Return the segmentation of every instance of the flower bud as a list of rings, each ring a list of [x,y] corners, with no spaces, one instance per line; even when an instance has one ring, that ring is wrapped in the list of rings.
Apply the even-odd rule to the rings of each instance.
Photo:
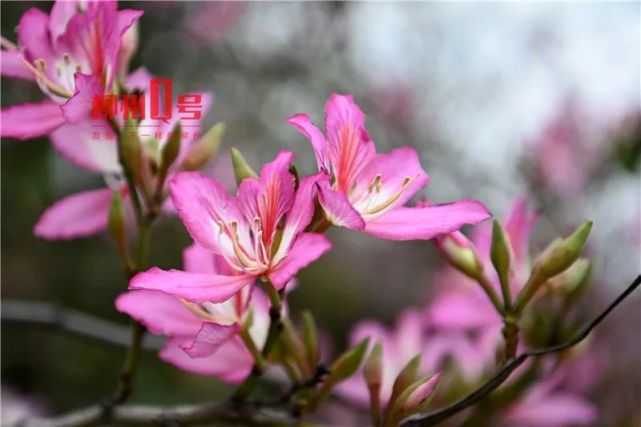
[[[380,423],[380,394],[383,374],[382,369],[382,346],[380,342],[376,342],[365,362],[364,369],[363,371],[369,393],[370,401],[370,409],[372,420],[372,425],[377,427]]]
[[[306,310],[302,312],[303,330],[303,340],[309,363],[311,367],[315,367],[319,364],[320,354],[317,329],[312,313]]]
[[[237,184],[240,184],[243,179],[248,178],[256,178],[257,174],[251,168],[247,163],[240,151],[235,148],[231,148],[231,154],[233,167]]]
[[[568,295],[576,295],[585,289],[587,283],[592,269],[592,263],[586,258],[579,258],[567,269],[564,272],[549,280],[549,287],[555,292],[562,293]]]
[[[511,251],[508,237],[502,225],[498,220],[494,220],[493,225],[492,241],[490,254],[492,262],[502,282],[506,282],[509,274],[511,259]]]
[[[282,348],[285,352],[285,357],[290,357],[295,361],[299,371],[306,377],[311,377],[313,371],[313,367],[309,366],[304,344],[299,337],[294,327],[288,318],[281,319],[283,325],[283,329],[280,335],[282,344]]]
[[[177,122],[161,152],[161,160],[158,172],[158,187],[161,189],[169,169],[176,159],[180,151],[181,143],[181,127],[180,122]]]
[[[390,399],[390,404],[395,401],[397,397],[413,383],[415,382],[418,375],[418,371],[420,366],[421,360],[421,356],[422,355],[418,354],[410,360],[400,372],[396,378],[392,389],[392,393]]]
[[[572,265],[577,260],[581,253],[589,235],[592,225],[592,221],[587,221],[571,235],[565,239],[555,240],[542,254],[539,260],[538,267],[539,274],[546,280],[562,272]]]
[[[434,374],[436,375],[426,377],[412,384],[398,399],[399,407],[399,412],[402,417],[408,416],[425,410],[430,403],[441,377],[441,373]]]
[[[214,126],[196,142],[192,144],[188,153],[182,163],[180,169],[188,171],[198,170],[201,168],[213,158],[214,158],[220,146],[225,130],[225,123],[219,123]]]
[[[482,264],[473,244],[461,231],[456,231],[451,233],[438,236],[434,239],[437,247],[451,265],[464,274],[471,278],[475,278],[482,273]]]
[[[353,375],[357,371],[361,364],[368,346],[369,338],[365,338],[354,347],[348,350],[338,357],[331,366],[330,369],[329,381],[333,382],[334,384],[344,380]]]
[[[131,119],[127,119],[121,133],[120,146],[120,155],[123,165],[134,180],[138,182],[141,177],[142,159],[142,150],[140,141],[137,130],[137,124],[135,120]]]

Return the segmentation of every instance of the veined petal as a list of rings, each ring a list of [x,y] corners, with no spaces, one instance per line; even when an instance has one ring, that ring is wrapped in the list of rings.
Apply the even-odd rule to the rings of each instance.
[[[36,104],[25,104],[15,105],[2,110],[1,114],[2,118],[2,125],[0,131],[1,137],[8,137],[23,140],[46,135],[66,122],[65,121],[59,106],[51,101],[43,101],[42,103]]]
[[[26,80],[35,80],[34,74],[30,71],[21,59],[19,58],[20,54],[18,50],[3,50],[0,51],[0,75],[9,77],[18,78]]]
[[[193,358],[199,358],[209,356],[213,354],[230,339],[238,334],[240,328],[238,324],[226,325],[222,325],[211,322],[204,322],[193,341],[190,343],[185,343],[181,346],[186,353]]]
[[[457,230],[466,224],[476,224],[491,217],[491,214],[483,204],[474,200],[462,200],[445,204],[432,205],[425,207],[399,207],[389,211],[383,215],[366,223],[365,231],[375,236],[391,240],[425,240],[430,239],[439,234],[449,233]]]
[[[277,290],[282,289],[292,277],[296,275],[298,271],[307,266],[325,253],[331,248],[331,244],[325,236],[319,233],[302,233],[299,238],[295,241],[289,252],[285,257],[269,274],[270,279]]]
[[[201,328],[202,320],[186,308],[184,304],[177,298],[167,293],[150,290],[131,290],[118,296],[115,303],[117,310],[127,314],[137,321],[143,324],[147,329],[156,334],[168,336],[191,337],[195,336]]]
[[[291,116],[286,122],[293,126],[309,139],[316,157],[319,170],[323,170],[329,173],[330,169],[327,151],[327,143],[322,133],[311,121],[309,115],[302,113]]]
[[[172,199],[178,214],[193,239],[200,245],[217,253],[226,253],[221,245],[219,238],[220,229],[218,221],[226,223],[234,221],[244,224],[243,218],[236,204],[236,200],[229,196],[221,184],[196,172],[182,172],[176,174],[170,181],[169,186]]]
[[[201,375],[205,375],[214,376],[228,383],[233,384],[239,383],[247,377],[251,370],[253,365],[253,359],[239,338],[233,338],[224,344],[213,354],[209,356],[200,358],[191,358],[182,348],[188,341],[184,339],[170,339],[159,353],[160,358],[183,370]]]
[[[171,270],[167,271],[154,267],[133,277],[129,285],[130,289],[145,289],[162,291],[193,302],[208,302],[217,303],[225,301],[230,298],[242,288],[253,281],[253,277],[245,275],[239,275],[233,276],[185,272],[178,270]]]
[[[50,240],[65,240],[86,237],[104,230],[107,226],[109,210],[113,193],[109,188],[101,189],[73,194],[60,200],[46,210],[35,225],[34,234],[38,237]]]
[[[318,199],[328,218],[333,224],[356,230],[363,230],[365,227],[365,222],[361,216],[352,206],[343,192],[331,190],[326,179],[319,182],[319,190]]]

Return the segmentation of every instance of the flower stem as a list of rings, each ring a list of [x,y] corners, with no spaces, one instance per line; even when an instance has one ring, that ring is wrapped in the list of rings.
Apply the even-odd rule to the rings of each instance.
[[[504,315],[504,309],[498,297],[491,284],[485,275],[481,272],[475,279],[481,286],[493,305],[496,311],[502,316]]]

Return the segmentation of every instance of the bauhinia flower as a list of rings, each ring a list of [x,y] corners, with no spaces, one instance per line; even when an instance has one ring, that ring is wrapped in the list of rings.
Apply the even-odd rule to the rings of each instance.
[[[249,283],[260,278],[269,280],[277,290],[282,289],[295,274],[329,250],[331,245],[326,237],[318,233],[302,232],[312,219],[315,187],[318,176],[304,177],[295,190],[295,177],[288,171],[295,154],[282,150],[274,160],[263,167],[259,178],[246,178],[241,182],[236,197],[230,196],[221,184],[196,172],[177,173],[170,183],[170,193],[177,212],[194,241],[203,247],[223,257],[235,275],[205,274],[174,270],[167,271],[153,268],[134,277],[130,284],[130,289],[144,289],[163,290],[193,302],[221,302],[228,299]]]
[[[118,158],[118,137],[114,135],[112,139],[94,140],[92,135],[96,132],[105,132],[108,126],[105,120],[104,127],[94,128],[90,120],[75,124],[66,124],[51,132],[51,138],[54,146],[63,156],[82,169],[102,174],[107,187],[73,194],[58,201],[47,209],[39,219],[34,229],[34,235],[49,240],[62,240],[86,237],[104,231],[107,226],[109,208],[114,191],[120,191],[128,212],[132,212],[130,196],[130,190],[124,182],[122,167]],[[146,171],[142,176],[154,178],[151,170],[157,170],[159,166],[160,153],[168,142],[171,131],[179,119],[176,110],[170,120],[164,121],[146,118],[141,121],[136,131],[141,142],[142,167]],[[129,76],[127,83],[130,88],[147,92],[151,76],[142,68]],[[172,177],[180,168],[194,141],[181,137],[178,156],[168,171],[168,178]],[[201,93],[204,116],[213,101],[212,93]],[[197,122],[188,129],[192,134],[201,132]],[[148,182],[151,188],[155,187],[155,182]],[[130,132],[130,129],[123,128],[121,132]],[[157,138],[153,135],[156,131],[161,135]],[[145,102],[150,103],[149,96]],[[166,208],[171,207],[165,203]]]
[[[81,2],[77,1],[59,1],[54,4],[50,15],[36,8],[29,9],[22,17],[18,26],[18,46],[2,38],[2,75],[26,79],[34,79],[49,99],[40,103],[30,103],[10,107],[2,111],[3,121],[1,136],[26,139],[48,134],[66,123],[78,123],[89,116],[94,94],[112,93],[123,38],[127,31],[141,15],[143,11],[129,10],[117,11],[117,3],[112,1]],[[129,43],[125,47],[130,50],[134,45]]]
[[[254,363],[254,359],[240,336],[241,329],[247,321],[251,321],[248,333],[252,341],[260,348],[266,339],[269,325],[268,299],[259,289],[243,288],[223,303],[213,303],[205,301],[198,303],[189,302],[172,294],[172,289],[168,287],[167,292],[160,290],[131,290],[119,296],[116,301],[117,310],[128,314],[146,327],[151,332],[170,337],[159,354],[162,359],[184,370],[203,375],[212,375],[230,383],[239,383],[249,374]],[[196,245],[192,245],[183,252],[185,270],[196,274],[233,274],[223,257]]]
[[[287,121],[309,138],[316,157],[319,169],[326,175],[319,182],[319,200],[329,220],[334,224],[369,233],[378,237],[394,240],[429,239],[437,235],[454,231],[466,224],[475,224],[492,216],[482,203],[474,200],[462,200],[450,203],[416,207],[404,206],[416,193],[428,183],[428,176],[422,168],[415,150],[409,147],[399,148],[384,154],[377,154],[374,144],[364,126],[365,116],[350,95],[333,94],[328,100],[325,110],[325,135],[313,124],[307,114],[296,114]]]

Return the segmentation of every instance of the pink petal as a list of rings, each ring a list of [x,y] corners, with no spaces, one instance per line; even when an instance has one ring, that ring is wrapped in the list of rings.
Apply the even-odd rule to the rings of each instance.
[[[323,173],[303,177],[299,184],[292,206],[287,215],[279,248],[277,258],[289,248],[292,242],[309,224],[313,216],[314,210],[314,198],[316,194],[316,183]]]
[[[370,162],[366,166],[358,178],[358,187],[363,191],[368,191],[368,186],[373,182],[377,175],[381,176],[382,193],[391,195],[399,191],[402,187],[403,181],[407,178],[412,179],[400,196],[390,207],[403,206],[411,197],[428,183],[429,179],[421,165],[416,150],[410,147],[402,147],[383,154],[379,154]]]
[[[317,162],[319,169],[328,172],[330,171],[326,150],[327,150],[327,143],[322,133],[311,121],[308,115],[303,113],[292,116],[286,121],[302,133],[309,139],[316,157]]]
[[[20,54],[17,50],[3,50],[0,51],[0,75],[14,78],[18,78],[28,80],[35,80],[34,74],[30,71],[21,59],[19,58]]]
[[[579,425],[592,425],[597,419],[598,414],[595,406],[585,399],[577,395],[566,393],[552,393],[539,400],[530,400],[526,399],[522,402],[511,408],[505,418],[509,421],[516,425],[522,426],[537,427],[541,426],[550,427],[559,427]]]
[[[331,244],[325,236],[319,233],[302,233],[296,241],[284,259],[269,273],[269,277],[277,290],[285,286],[290,279],[300,270],[319,258],[331,248]]]
[[[237,206],[236,200],[229,196],[221,184],[196,172],[182,172],[176,174],[169,184],[172,200],[179,216],[193,239],[200,245],[217,253],[221,253],[218,240],[219,227],[216,221],[220,220],[227,223],[233,220],[239,222],[243,218]]]
[[[438,296],[428,308],[427,313],[431,325],[437,328],[456,330],[474,329],[483,327],[486,325],[500,323],[500,317],[496,312],[491,304],[485,302],[485,295],[480,295],[470,289],[464,290],[448,291]],[[474,283],[470,283],[471,286],[480,286]]]
[[[38,221],[34,229],[34,234],[38,237],[50,240],[64,240],[90,236],[107,228],[108,215],[113,193],[111,189],[100,189],[73,194],[60,200],[46,210]]]
[[[80,73],[76,73],[74,78],[75,82],[75,91],[72,97],[61,106],[65,119],[70,123],[75,124],[89,118],[92,108],[92,103],[95,96],[104,93],[104,87],[97,75],[88,75]]]
[[[182,347],[187,354],[193,358],[205,357],[213,354],[223,345],[233,337],[237,335],[240,329],[239,324],[223,325],[211,322],[204,322],[197,334],[193,342],[183,344]]]
[[[150,81],[153,77],[145,67],[140,67],[128,75],[126,80],[127,88],[130,90],[139,90],[145,92],[149,92]]]
[[[206,357],[198,358],[192,358],[181,348],[189,341],[182,339],[173,339],[169,340],[160,352],[159,356],[164,360],[186,371],[201,375],[215,376],[228,383],[235,384],[240,383],[251,371],[253,364],[253,359],[239,338],[233,338],[221,346],[218,351]]]
[[[183,265],[186,271],[197,273],[204,273],[230,275],[233,274],[229,266],[223,257],[195,243],[187,247],[183,252]]]
[[[43,101],[42,103],[36,104],[25,104],[15,105],[2,110],[1,114],[2,118],[2,125],[0,131],[0,136],[14,138],[22,140],[38,137],[48,134],[65,122],[59,106],[51,101]]]
[[[356,127],[363,128],[364,126],[365,115],[356,103],[355,103],[352,95],[345,95],[334,93],[329,98],[325,106],[325,112],[326,116],[325,123],[325,129],[327,134],[336,133],[340,127],[346,123],[350,123]]]
[[[319,190],[318,199],[328,218],[333,224],[356,230],[361,230],[365,228],[365,222],[358,212],[352,206],[347,199],[346,195],[342,192],[331,190],[327,179],[319,181]]]
[[[526,262],[528,255],[529,248],[528,248],[531,230],[538,218],[538,214],[530,211],[525,200],[521,198],[513,204],[512,209],[508,217],[505,227],[511,243],[517,263],[521,265]]]
[[[49,16],[38,8],[31,8],[22,15],[18,27],[18,44],[24,51],[25,57],[31,62],[38,59],[42,59],[49,63],[53,56],[53,53],[48,31]],[[55,73],[55,70],[49,70],[48,74]]]
[[[491,217],[490,213],[484,205],[474,200],[463,200],[445,204],[435,205],[419,208],[399,207],[387,212],[383,215],[366,223],[365,231],[377,237],[393,240],[412,240],[417,239],[426,240],[440,234],[449,233],[457,230],[466,224],[476,224]]]
[[[244,275],[233,276],[186,272],[178,270],[171,270],[167,271],[154,267],[144,272],[140,273],[133,277],[129,285],[130,289],[145,289],[162,291],[193,302],[212,302],[216,303],[225,301],[230,298],[243,287],[251,283],[254,278]]]
[[[186,308],[178,298],[164,292],[148,290],[131,290],[118,296],[115,303],[117,310],[127,314],[142,324],[153,333],[168,336],[194,337],[201,327],[202,320]]]
[[[59,1],[55,2],[51,10],[48,25],[49,30],[51,35],[51,39],[55,42],[59,36],[65,32],[68,23],[75,14],[80,13],[79,10],[80,2],[76,0],[66,0],[64,1]]]
[[[105,121],[84,121],[77,124],[66,123],[51,132],[50,139],[54,147],[58,151],[67,159],[80,168],[101,173],[112,173],[116,174],[122,171],[118,158],[116,137],[110,140],[104,137],[105,132],[112,132]],[[94,139],[96,132],[100,138]]]

